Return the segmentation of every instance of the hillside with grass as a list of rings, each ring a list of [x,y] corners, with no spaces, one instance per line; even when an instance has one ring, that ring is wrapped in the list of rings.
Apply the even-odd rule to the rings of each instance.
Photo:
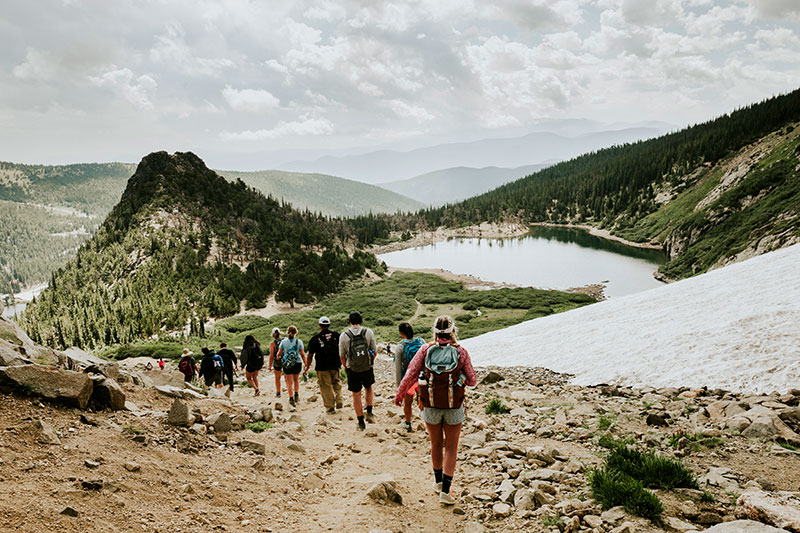
[[[145,157],[129,181],[121,199],[94,236],[80,247],[75,258],[52,274],[48,288],[27,308],[22,321],[37,342],[61,348],[72,345],[90,348],[124,342],[178,330],[202,335],[207,318],[236,314],[242,305],[259,306],[272,295],[284,302],[307,302],[336,290],[345,280],[360,277],[367,268],[379,271],[381,267],[373,255],[359,251],[345,252],[351,238],[342,224],[309,212],[300,212],[239,182],[231,183],[211,170],[194,154],[157,152]]]
[[[554,165],[526,177],[457,204],[427,210],[413,217],[386,217],[370,222],[372,229],[368,236],[375,241],[418,229],[465,226],[487,221],[574,223],[605,229],[620,237],[640,243],[657,243],[664,247],[670,260],[658,270],[664,279],[679,279],[800,241],[800,90],[745,107],[713,120],[659,138],[600,150]]]
[[[329,175],[271,170],[250,172],[218,171],[220,175],[232,181],[239,179],[266,195],[289,202],[298,209],[311,211],[334,217],[348,217],[372,213],[391,213],[416,211],[424,206],[423,202],[412,199],[407,195],[377,186]]]

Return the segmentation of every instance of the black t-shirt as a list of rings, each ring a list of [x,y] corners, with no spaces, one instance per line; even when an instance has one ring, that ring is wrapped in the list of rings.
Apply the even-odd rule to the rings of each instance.
[[[312,337],[308,343],[307,349],[308,353],[312,354],[316,360],[315,369],[318,371],[338,370],[341,366],[341,362],[339,356],[339,340],[340,334],[335,331],[327,329],[321,331]]]
[[[223,359],[226,371],[229,371],[233,369],[236,360],[236,356],[234,352],[227,348],[225,348],[216,353],[221,356]]]

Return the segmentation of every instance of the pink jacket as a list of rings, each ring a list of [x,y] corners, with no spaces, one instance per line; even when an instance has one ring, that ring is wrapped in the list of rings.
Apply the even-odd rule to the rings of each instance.
[[[405,375],[398,388],[395,399],[395,405],[401,405],[404,397],[409,389],[416,382],[423,367],[427,352],[431,344],[424,344],[418,351],[413,358],[409,365]],[[457,348],[459,352],[459,359],[461,367],[461,371],[466,377],[465,385],[473,387],[477,384],[477,377],[468,353],[465,348],[459,345]],[[439,341],[440,344],[450,344],[450,341]]]

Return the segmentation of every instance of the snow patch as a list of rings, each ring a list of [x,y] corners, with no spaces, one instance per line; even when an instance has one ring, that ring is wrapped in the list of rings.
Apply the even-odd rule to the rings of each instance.
[[[537,319],[463,341],[476,365],[514,366],[519,365],[542,366],[560,372],[575,374],[575,384],[622,383],[634,386],[677,386],[723,388],[736,391],[783,392],[800,386],[800,243],[698,276],[654,289],[602,302],[568,312]]]

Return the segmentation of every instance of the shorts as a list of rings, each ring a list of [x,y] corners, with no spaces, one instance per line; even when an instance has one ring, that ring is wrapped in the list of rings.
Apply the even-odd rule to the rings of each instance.
[[[207,387],[213,386],[211,384],[222,385],[222,369],[218,369],[214,371],[209,375],[205,376],[205,383]]]
[[[301,373],[302,369],[302,363],[295,363],[297,364],[291,366],[283,368],[283,374],[286,375],[297,375]]]
[[[463,404],[460,408],[446,409],[424,407],[422,413],[422,420],[428,424],[437,425],[443,422],[447,425],[457,425],[463,423],[465,419],[465,410]]]
[[[370,388],[375,382],[374,372],[373,368],[368,369],[367,371],[359,372],[354,371],[349,368],[346,369],[348,390],[352,392],[360,392],[364,388]]]

